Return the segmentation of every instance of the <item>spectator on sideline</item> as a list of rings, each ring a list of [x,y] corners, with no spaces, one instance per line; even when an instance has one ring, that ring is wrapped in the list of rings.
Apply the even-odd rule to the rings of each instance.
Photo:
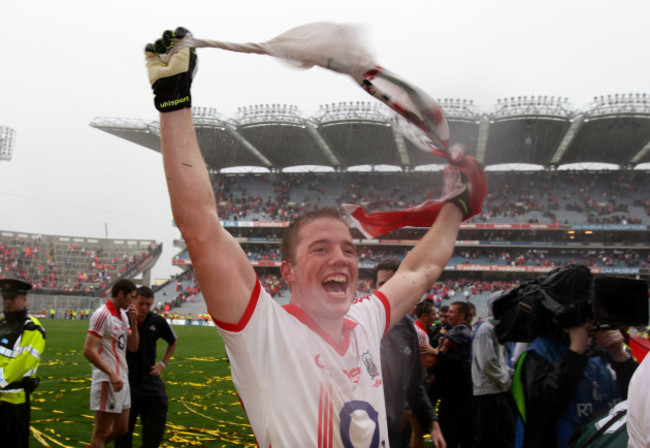
[[[445,336],[445,335],[451,328],[447,320],[447,314],[449,309],[449,305],[444,305],[440,307],[438,315],[439,319],[434,325],[429,328],[429,333],[430,345],[434,348],[439,348],[441,336]]]
[[[423,444],[421,434],[425,428],[431,435],[434,448],[446,448],[444,438],[441,432],[434,409],[427,395],[424,385],[423,369],[420,358],[419,347],[419,339],[412,321],[409,317],[405,316],[384,337],[381,342],[381,361],[384,384],[384,393],[386,404],[386,414],[388,427],[389,445],[393,448],[402,448],[408,446],[410,440],[408,428],[409,420],[416,420],[420,430],[413,433],[418,433],[420,446]],[[399,261],[380,261],[373,271],[373,288],[377,289],[384,285],[395,273],[399,267]],[[405,404],[409,406],[406,410]]]
[[[432,403],[440,400],[438,414],[440,426],[449,447],[457,447],[469,448],[473,432],[467,429],[471,427],[472,405],[472,393],[471,362],[470,352],[471,348],[471,334],[467,324],[467,317],[471,311],[467,303],[463,301],[458,301],[451,304],[447,314],[447,318],[451,328],[444,337],[441,348],[423,347],[423,354],[435,357],[435,364],[433,368],[433,381],[431,385],[431,399]]]
[[[177,346],[177,337],[173,330],[164,318],[150,311],[154,301],[154,295],[150,287],[142,286],[138,288],[135,304],[139,337],[139,346],[136,352],[129,351],[126,355],[129,374],[129,380],[131,396],[131,409],[129,415],[129,432],[115,440],[115,448],[131,448],[136,419],[140,415],[143,448],[154,448],[159,446],[163,440],[168,410],[168,399],[163,381],[160,376],[167,366]],[[167,344],[164,355],[160,361],[156,362],[157,343],[158,339],[163,339]]]
[[[480,325],[474,334],[472,344],[472,364],[471,369],[473,386],[474,406],[474,416],[473,425],[474,429],[473,448],[479,448],[488,447],[513,448],[515,441],[515,410],[511,392],[511,370],[508,366],[506,349],[505,345],[499,343],[495,333],[495,327],[498,322],[493,318],[492,307],[495,300],[502,295],[504,291],[499,291],[492,294],[488,300],[488,313],[490,318]]]
[[[475,329],[473,326],[474,319],[475,319],[477,315],[476,310],[476,305],[471,302],[468,301],[466,302],[469,307],[469,311],[466,322],[467,327],[469,328],[472,333]]]
[[[29,447],[30,409],[30,395],[39,383],[35,375],[45,348],[45,331],[37,318],[28,316],[26,306],[28,291],[32,289],[31,284],[18,279],[1,279],[0,284],[0,293],[2,297],[4,318],[0,322],[0,448],[25,448]]]
[[[136,285],[129,280],[121,279],[113,285],[110,298],[92,314],[82,354],[92,363],[92,378],[90,396],[90,406],[94,413],[94,424],[90,447],[95,448],[103,448],[107,443],[128,432],[129,412],[131,404],[125,351],[138,351],[139,341],[135,308],[132,302],[137,294]],[[130,317],[126,313],[127,307],[130,311]]]

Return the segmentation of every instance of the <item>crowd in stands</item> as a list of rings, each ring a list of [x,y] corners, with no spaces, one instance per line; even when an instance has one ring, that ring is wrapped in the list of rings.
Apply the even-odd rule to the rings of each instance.
[[[437,282],[426,294],[426,298],[432,299],[438,308],[447,300],[462,300],[471,301],[476,295],[484,299],[492,292],[516,287],[519,283],[515,281],[472,279],[465,276],[461,278],[449,279]],[[153,310],[164,315],[182,307],[187,302],[194,302],[201,290],[193,270],[190,269],[171,280],[169,284],[175,285],[175,296],[170,299],[165,299],[168,295],[161,293],[164,286],[157,288]],[[286,298],[290,296],[288,285],[278,273],[268,272],[258,272],[258,278],[262,286],[276,299]],[[357,295],[361,297],[372,292],[372,280],[367,278],[360,278],[358,284]]]
[[[151,245],[145,250],[123,250],[119,252],[114,249],[110,250],[100,245],[81,245],[75,242],[64,245],[44,241],[42,235],[21,236],[15,235],[11,237],[0,237],[0,268],[3,276],[22,279],[32,284],[35,291],[42,290],[61,292],[78,292],[93,293],[103,290],[114,280],[121,277],[135,263],[153,250]]]
[[[642,172],[617,171],[605,172],[561,171],[491,173],[487,173],[488,191],[482,213],[472,219],[476,222],[495,222],[636,224],[649,222],[650,202],[644,194],[650,187],[650,174]],[[338,173],[325,176],[314,173],[283,175],[271,180],[272,174],[253,177],[222,176],[213,184],[221,218],[227,220],[254,220],[287,221],[307,210],[326,205],[337,206],[343,203],[361,204],[368,212],[403,208],[417,204],[427,199],[435,199],[443,195],[439,173],[400,172],[391,174]]]
[[[154,292],[155,298],[152,310],[162,314],[169,313],[176,309],[181,308],[186,303],[192,303],[196,301],[202,300],[201,293],[201,288],[193,270],[190,269],[172,278],[169,282],[156,288]],[[274,297],[281,297],[288,294],[288,286],[279,274],[259,272],[258,278],[262,286]]]
[[[190,269],[176,276],[164,285],[159,287],[154,291],[155,295],[155,300],[151,310],[162,314],[176,308],[180,307],[187,302],[194,302],[201,291],[201,290],[193,270]],[[173,293],[166,293],[171,289]]]
[[[642,172],[542,172],[488,173],[488,192],[481,215],[474,218],[476,222],[650,224],[650,201],[646,194],[650,187],[650,174]],[[398,173],[268,174],[252,176],[219,176],[214,185],[220,216],[225,220],[288,221],[310,208],[345,203],[359,203],[369,212],[407,207],[442,194],[439,173]],[[21,278],[33,284],[35,290],[96,295],[151,251],[153,247],[132,249],[125,246],[122,250],[100,244],[80,243],[71,238],[65,243],[56,243],[40,235],[0,236],[0,269],[2,276]],[[555,267],[579,261],[594,267],[618,267],[647,268],[650,263],[648,232],[599,231],[597,239],[555,231],[535,231],[531,233],[503,230],[464,230],[463,238],[469,240],[516,243],[522,241],[585,243],[585,247],[521,247],[459,246],[449,264],[484,264]],[[281,262],[277,239],[281,238],[283,228],[237,228],[237,236],[251,238],[269,238],[269,243],[245,243],[244,247],[251,260]],[[191,270],[175,280],[177,289],[163,298],[157,306],[173,308],[194,300],[201,292]],[[359,264],[372,264],[379,260],[391,258],[402,260],[410,246],[358,245]],[[288,287],[278,274],[264,271],[258,278],[274,297],[287,296]],[[388,239],[418,240],[426,229],[406,229],[389,234]],[[592,247],[591,242],[622,246],[618,249]],[[359,290],[362,295],[370,291],[370,283],[361,281]],[[444,297],[444,292],[431,293]]]
[[[528,248],[503,248],[481,247],[471,248],[461,247],[457,248],[449,264],[488,264],[495,265],[556,267],[580,261],[591,267],[638,267],[645,268],[650,265],[650,250],[608,249],[567,249],[541,250],[532,246]],[[384,259],[396,259],[401,261],[410,250],[410,246],[362,245],[356,247],[360,263],[368,262],[374,263]],[[279,246],[267,244],[256,244],[247,246],[247,254],[251,260],[262,261],[281,261]]]
[[[255,245],[251,245],[247,247],[246,252],[250,260],[267,261],[281,261],[281,256],[280,252],[279,245],[263,244],[257,244]]]
[[[274,298],[279,297],[286,295],[289,288],[286,282],[280,275],[270,273],[267,273],[259,275],[259,280],[263,288]]]
[[[650,252],[646,250],[643,254],[636,250],[621,250],[603,249],[595,250],[581,249],[562,250],[555,253],[545,251],[526,249],[520,249],[496,250],[488,248],[480,248],[471,250],[463,249],[455,256],[456,262],[464,264],[483,263],[516,266],[533,266],[556,267],[579,262],[591,267],[641,267],[646,268],[650,262]]]

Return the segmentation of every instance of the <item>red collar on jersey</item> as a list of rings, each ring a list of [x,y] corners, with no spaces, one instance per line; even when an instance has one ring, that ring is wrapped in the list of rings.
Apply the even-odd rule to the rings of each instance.
[[[338,343],[324,331],[320,325],[303,310],[295,305],[289,304],[282,306],[286,311],[314,331],[324,340],[337,351],[339,355],[343,356],[347,350],[350,342],[350,335],[349,330],[352,330],[358,323],[346,318],[343,319],[343,335],[340,343]]]
[[[115,307],[111,300],[107,300],[106,305],[111,315],[116,316],[120,316],[120,314],[118,310]]]

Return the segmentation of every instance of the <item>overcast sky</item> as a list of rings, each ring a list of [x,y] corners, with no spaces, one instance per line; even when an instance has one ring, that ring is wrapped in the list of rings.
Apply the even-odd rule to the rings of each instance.
[[[595,96],[618,93],[650,93],[649,0],[489,1],[402,0],[398,1],[310,0],[150,1],[3,0],[0,16],[0,28],[5,36],[0,67],[0,123],[17,131],[13,161],[0,161],[0,230],[97,237],[123,238],[150,238],[164,243],[166,249],[153,272],[156,279],[179,271],[171,266],[171,257],[178,251],[170,245],[179,232],[174,229],[159,154],[88,126],[94,117],[118,117],[157,120],[143,62],[143,47],[166,30],[185,25],[197,37],[239,42],[267,40],[295,26],[316,21],[348,22],[365,26],[367,43],[377,62],[416,84],[434,97],[472,99],[481,111],[488,111],[500,98],[523,95],[565,96],[578,109],[587,109]],[[316,68],[301,72],[266,56],[235,54],[213,49],[199,49],[199,71],[193,87],[193,105],[215,107],[224,117],[231,117],[240,106],[268,103],[293,104],[308,116],[321,104],[342,101],[373,101],[347,77]]]

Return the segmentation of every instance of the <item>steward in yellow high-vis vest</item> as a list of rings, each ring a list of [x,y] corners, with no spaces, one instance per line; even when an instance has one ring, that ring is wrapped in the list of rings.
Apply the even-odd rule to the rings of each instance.
[[[4,316],[0,322],[0,447],[9,447],[16,448],[29,446],[30,407],[30,394],[38,384],[38,379],[35,375],[45,346],[45,331],[37,318],[28,316],[25,305],[27,292],[31,289],[31,285],[21,280],[9,279],[1,279],[0,284]]]

